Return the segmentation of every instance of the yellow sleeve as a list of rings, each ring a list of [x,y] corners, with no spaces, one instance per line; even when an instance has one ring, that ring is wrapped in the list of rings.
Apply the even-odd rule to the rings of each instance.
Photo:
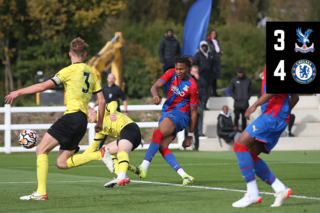
[[[115,101],[113,101],[107,104],[107,109],[106,107],[107,111],[109,111],[111,113],[115,113],[118,107],[118,103]]]
[[[94,139],[94,140],[91,145],[87,148],[83,154],[91,153],[95,152],[103,140],[105,136],[104,134],[100,133],[96,133]]]
[[[97,77],[95,73],[93,73],[93,77],[94,81],[95,82],[92,90],[93,94],[95,94],[101,91],[102,91],[102,89]]]
[[[54,77],[50,79],[55,83],[56,86],[67,81],[68,80],[69,80],[73,73],[72,73],[68,67],[65,68],[61,70],[57,73],[56,73]]]

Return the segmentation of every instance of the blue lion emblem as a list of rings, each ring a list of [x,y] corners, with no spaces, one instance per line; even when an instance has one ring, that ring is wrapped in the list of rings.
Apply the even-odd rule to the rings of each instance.
[[[309,72],[309,68],[306,64],[305,66],[300,65],[300,77],[303,78],[307,78],[309,74],[310,70]]]

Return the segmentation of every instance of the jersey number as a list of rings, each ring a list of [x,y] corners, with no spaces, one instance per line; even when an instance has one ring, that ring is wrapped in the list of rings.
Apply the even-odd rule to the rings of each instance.
[[[87,87],[87,89],[82,88],[82,92],[84,93],[88,93],[90,86],[90,84],[88,80],[89,80],[90,73],[86,72],[84,72],[84,76],[86,76],[85,82]]]

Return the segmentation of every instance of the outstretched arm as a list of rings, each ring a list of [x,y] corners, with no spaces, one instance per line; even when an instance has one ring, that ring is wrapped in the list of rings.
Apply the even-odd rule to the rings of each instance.
[[[54,82],[51,80],[47,80],[47,81],[30,86],[22,89],[20,89],[16,91],[11,92],[10,94],[5,97],[5,102],[9,104],[9,103],[12,104],[13,100],[18,97],[18,96],[27,94],[31,94],[44,91],[45,90],[55,86]]]
[[[162,87],[164,84],[163,82],[158,80],[151,88],[150,91],[151,92],[153,96],[153,100],[154,104],[158,105],[159,103],[160,105],[161,100],[159,96],[157,90],[158,92],[158,89]]]
[[[98,121],[95,127],[95,132],[99,132],[102,131],[104,117],[105,111],[105,103],[106,105],[105,101],[102,91],[99,92],[95,94],[97,101],[98,99],[99,104],[99,108],[98,113],[99,113],[98,117]]]

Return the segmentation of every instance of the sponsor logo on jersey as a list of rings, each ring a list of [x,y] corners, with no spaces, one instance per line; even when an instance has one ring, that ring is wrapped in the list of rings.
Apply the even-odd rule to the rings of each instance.
[[[183,89],[183,92],[180,91],[179,88],[173,85],[171,87],[171,91],[174,91],[172,92],[176,94],[177,95],[181,95],[179,96],[184,97],[185,96],[185,92],[187,92],[189,87],[188,85],[185,85]]]
[[[298,38],[299,36],[298,42],[302,43],[302,44],[301,48],[296,42],[295,45],[295,52],[299,52],[303,53],[314,52],[314,43],[311,44],[308,48],[307,43],[310,43],[310,40],[308,38],[313,31],[312,29],[308,29],[304,34],[301,32],[301,28],[298,28],[296,31]]]
[[[312,62],[309,60],[303,59],[298,61],[293,65],[292,70],[292,75],[295,81],[301,84],[308,84],[314,80],[316,76],[316,68],[313,62]]]

